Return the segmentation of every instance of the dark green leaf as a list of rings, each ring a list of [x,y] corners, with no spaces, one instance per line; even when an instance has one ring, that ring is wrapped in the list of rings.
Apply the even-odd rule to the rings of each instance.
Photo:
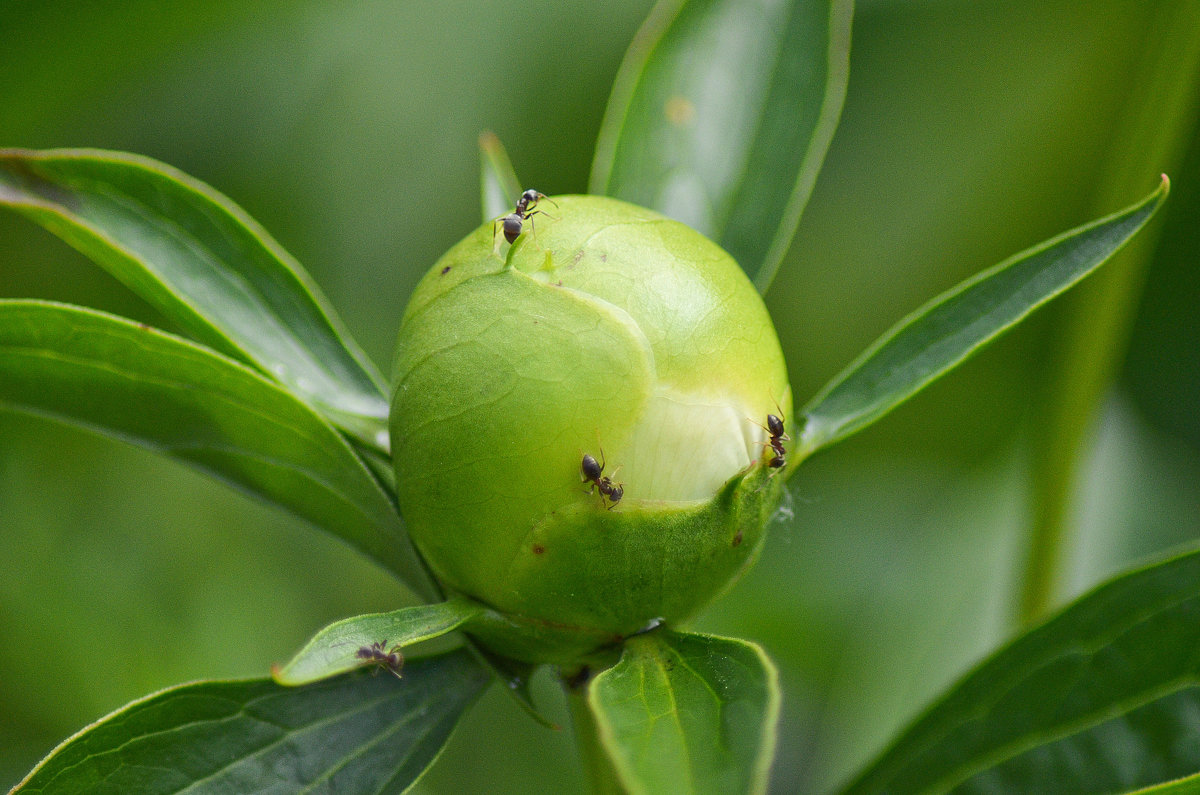
[[[292,686],[316,681],[366,665],[378,665],[373,658],[360,655],[360,649],[369,649],[376,644],[375,651],[388,655],[402,647],[439,637],[454,630],[483,610],[482,606],[466,598],[458,597],[442,603],[409,607],[387,613],[368,614],[338,621],[320,630],[288,664],[274,673],[275,680],[281,684]]]
[[[903,319],[822,390],[801,411],[807,422],[799,441],[797,460],[867,427],[1030,314],[1035,309],[1074,285],[1118,251],[1151,217],[1167,196],[1169,184],[1165,176],[1157,189],[1140,202],[1120,212],[1065,233],[1025,251],[963,282]]]
[[[361,672],[294,689],[266,680],[197,683],[170,689],[135,702],[99,721],[63,743],[13,791],[22,795],[70,793],[233,793],[266,792],[400,793],[416,781],[435,760],[460,717],[491,679],[465,650],[412,661],[403,680]]]
[[[517,177],[502,143],[494,133],[488,131],[481,134],[479,140],[481,163],[481,200],[482,216],[485,223],[512,212],[516,201],[522,191]]]
[[[761,293],[767,290],[790,244],[839,119],[847,83],[852,1],[846,0],[661,0],[632,44],[618,74],[600,134],[589,190],[631,201],[687,223],[724,246],[753,277]]]
[[[1022,636],[971,672],[912,726],[844,793],[1019,792],[1091,793],[1120,791],[1168,781],[1200,771],[1200,744],[1196,738],[1200,706],[1200,552],[1193,552],[1122,576],[1094,590],[1043,625]]]
[[[185,461],[280,506],[337,535],[391,569],[426,596],[433,593],[389,499],[345,439],[318,414],[286,390],[244,366],[209,349],[139,324],[87,309],[35,301],[0,301],[0,409],[18,410],[48,416],[95,430]]]
[[[272,238],[237,206],[211,188],[161,163],[127,154],[84,150],[27,151],[0,150],[0,205],[9,206],[53,232],[106,269],[205,345],[254,366],[317,408],[333,422],[372,446],[387,449],[387,402],[380,377],[344,331],[340,323],[307,274]]]
[[[589,685],[589,702],[601,740],[623,784],[630,793],[739,793],[764,791],[774,747],[779,698],[776,669],[758,646],[745,641],[694,634],[658,631],[628,639],[619,664],[597,675]]]

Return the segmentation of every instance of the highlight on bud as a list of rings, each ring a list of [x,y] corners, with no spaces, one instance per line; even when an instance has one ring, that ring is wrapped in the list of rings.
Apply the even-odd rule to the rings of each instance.
[[[446,253],[417,286],[403,319],[394,371],[391,436],[400,509],[418,547],[443,585],[491,608],[467,629],[497,652],[533,662],[564,662],[651,625],[684,620],[729,584],[753,559],[782,491],[791,396],[777,335],[758,293],[728,254],[689,227],[638,207],[603,197],[562,196],[512,243],[497,242],[495,224],[486,223]]]

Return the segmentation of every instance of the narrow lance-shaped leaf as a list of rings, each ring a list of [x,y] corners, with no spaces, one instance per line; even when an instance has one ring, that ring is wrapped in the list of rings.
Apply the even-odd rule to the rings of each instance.
[[[485,223],[512,212],[515,202],[522,191],[519,181],[503,145],[494,133],[488,131],[481,134],[479,140],[481,163],[481,198],[482,218]]]
[[[518,706],[535,721],[544,726],[556,730],[560,727],[544,715],[539,710],[533,700],[532,687],[532,679],[538,668],[535,664],[515,660],[492,653],[484,646],[467,634],[466,639],[467,644],[475,653],[479,659],[503,686],[505,690]]]
[[[597,675],[589,685],[588,700],[601,741],[623,785],[631,794],[672,792],[681,795],[705,793],[752,793],[765,791],[768,770],[774,751],[779,698],[776,669],[759,647],[746,641],[686,633],[658,631],[628,639],[619,664]]]
[[[23,411],[52,417],[142,446],[196,466],[337,535],[400,575],[412,587],[428,597],[434,593],[390,502],[346,440],[317,413],[286,390],[248,368],[209,349],[140,324],[87,309],[36,301],[0,300],[0,409]]]
[[[1137,790],[1128,795],[1197,795],[1200,791],[1200,772],[1190,776]]]
[[[13,792],[22,795],[66,793],[138,793],[323,792],[370,795],[404,792],[435,761],[459,719],[491,679],[466,651],[412,661],[403,680],[360,673],[296,688],[285,687],[268,680],[198,683],[173,688],[136,701],[78,733],[54,750]]]
[[[392,612],[363,615],[338,621],[320,630],[287,665],[274,672],[275,681],[285,685],[300,685],[326,678],[365,665],[383,665],[399,675],[404,647],[447,634],[483,611],[482,606],[466,598],[458,597],[442,603],[409,607]]]
[[[753,278],[760,292],[765,293],[788,249],[838,123],[846,91],[853,2],[841,0],[661,0],[634,41],[617,76],[600,133],[590,183],[591,193],[602,193],[650,207],[696,228],[725,247]]]
[[[1126,574],[1106,583],[982,663],[912,725],[844,793],[1005,792],[1049,791],[1065,793],[1118,792],[1168,781],[1200,771],[1200,748],[1195,727],[1200,706],[1200,554],[1196,551]]]
[[[338,426],[382,450],[387,448],[387,404],[380,376],[352,341],[309,276],[277,243],[240,208],[208,186],[161,163],[128,154],[86,150],[4,150],[0,152],[0,206],[8,206],[47,228],[103,267],[205,345],[254,366],[313,405]]]
[[[1114,255],[1151,217],[1167,196],[1169,184],[1165,174],[1159,187],[1140,202],[1124,210],[1068,232],[1025,251],[973,277],[926,304],[893,327],[809,402],[801,412],[806,422],[798,444],[797,461],[868,426],[1029,315],[1035,309],[1074,285]]]

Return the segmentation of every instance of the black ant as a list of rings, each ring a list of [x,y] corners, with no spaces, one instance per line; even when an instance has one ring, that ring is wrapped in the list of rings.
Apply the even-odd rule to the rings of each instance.
[[[533,226],[532,216],[539,213],[549,215],[543,211],[534,209],[539,201],[544,199],[551,202],[557,208],[558,204],[544,194],[532,189],[528,189],[523,192],[516,202],[515,212],[495,221],[493,225],[493,239],[495,239],[498,224],[508,244],[513,244],[522,233],[524,221],[528,220],[532,230]]]
[[[592,493],[598,489],[602,498],[602,502],[612,502],[608,507],[609,511],[620,501],[623,495],[623,484],[614,484],[610,477],[601,475],[606,464],[597,462],[595,458],[589,454],[584,454],[581,465],[583,480],[592,484],[587,493]]]
[[[775,414],[767,414],[767,426],[759,426],[765,428],[771,436],[764,445],[764,449],[769,446],[775,454],[767,463],[770,468],[777,469],[786,466],[786,451],[782,443],[784,441],[790,441],[791,437],[786,434],[783,420]]]
[[[376,671],[380,668],[388,670],[398,678],[402,677],[400,671],[403,665],[404,658],[400,650],[402,646],[398,644],[387,650],[385,641],[374,642],[371,646],[363,646],[358,649],[355,655],[359,659],[377,666]]]

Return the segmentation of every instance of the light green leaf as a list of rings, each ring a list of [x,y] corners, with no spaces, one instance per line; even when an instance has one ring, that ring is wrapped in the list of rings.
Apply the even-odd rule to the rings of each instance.
[[[853,2],[845,0],[660,0],[631,46],[617,76],[597,144],[589,189],[660,211],[691,226],[722,244],[753,278],[761,294],[765,293],[788,249],[839,120],[847,83]]]
[[[332,532],[393,571],[426,597],[434,593],[388,497],[343,437],[317,413],[286,390],[252,370],[209,349],[140,324],[87,309],[36,301],[4,300],[0,302],[0,410],[15,410],[52,417],[139,445],[193,465]]]
[[[774,749],[779,697],[776,669],[758,646],[745,641],[686,633],[656,631],[628,639],[619,664],[597,675],[589,685],[588,700],[600,738],[624,787],[631,793],[740,793],[764,791]]]
[[[1121,791],[1169,781],[1200,771],[1200,742],[1196,741],[1196,717],[1200,711],[1200,552],[1195,551],[1118,577],[1090,593],[1041,626],[1023,635],[972,671],[911,726],[843,793],[1022,792],[1088,793]]]
[[[513,211],[517,199],[523,191],[507,154],[498,137],[490,131],[486,131],[480,135],[479,142],[481,162],[481,198],[482,220],[486,223]]]
[[[22,795],[73,793],[243,793],[252,792],[403,793],[436,759],[460,717],[491,679],[466,650],[411,662],[403,679],[358,673],[294,689],[266,680],[198,683],[176,687],[136,701],[78,733],[53,751],[13,792]]]
[[[1200,791],[1200,772],[1190,776],[1161,784],[1139,789],[1128,795],[1197,795]]]
[[[466,598],[458,597],[442,603],[409,607],[391,612],[363,615],[338,621],[320,630],[287,665],[272,673],[279,684],[294,686],[313,682],[366,665],[379,665],[377,652],[386,656],[400,651],[399,661],[403,661],[401,648],[441,636],[452,631],[483,611],[482,606]]]
[[[386,450],[388,406],[382,379],[350,338],[308,274],[238,206],[206,185],[163,164],[128,154],[87,150],[1,150],[0,155],[0,206],[8,206],[45,227],[107,270],[202,343],[253,366],[318,409],[335,424],[370,445]]]
[[[797,461],[873,423],[1030,314],[1035,309],[1074,285],[1118,251],[1151,217],[1167,196],[1169,184],[1165,174],[1159,187],[1139,203],[1117,213],[1065,233],[1025,251],[977,275],[937,297],[898,323],[820,392],[801,410],[806,422],[797,446]]]

